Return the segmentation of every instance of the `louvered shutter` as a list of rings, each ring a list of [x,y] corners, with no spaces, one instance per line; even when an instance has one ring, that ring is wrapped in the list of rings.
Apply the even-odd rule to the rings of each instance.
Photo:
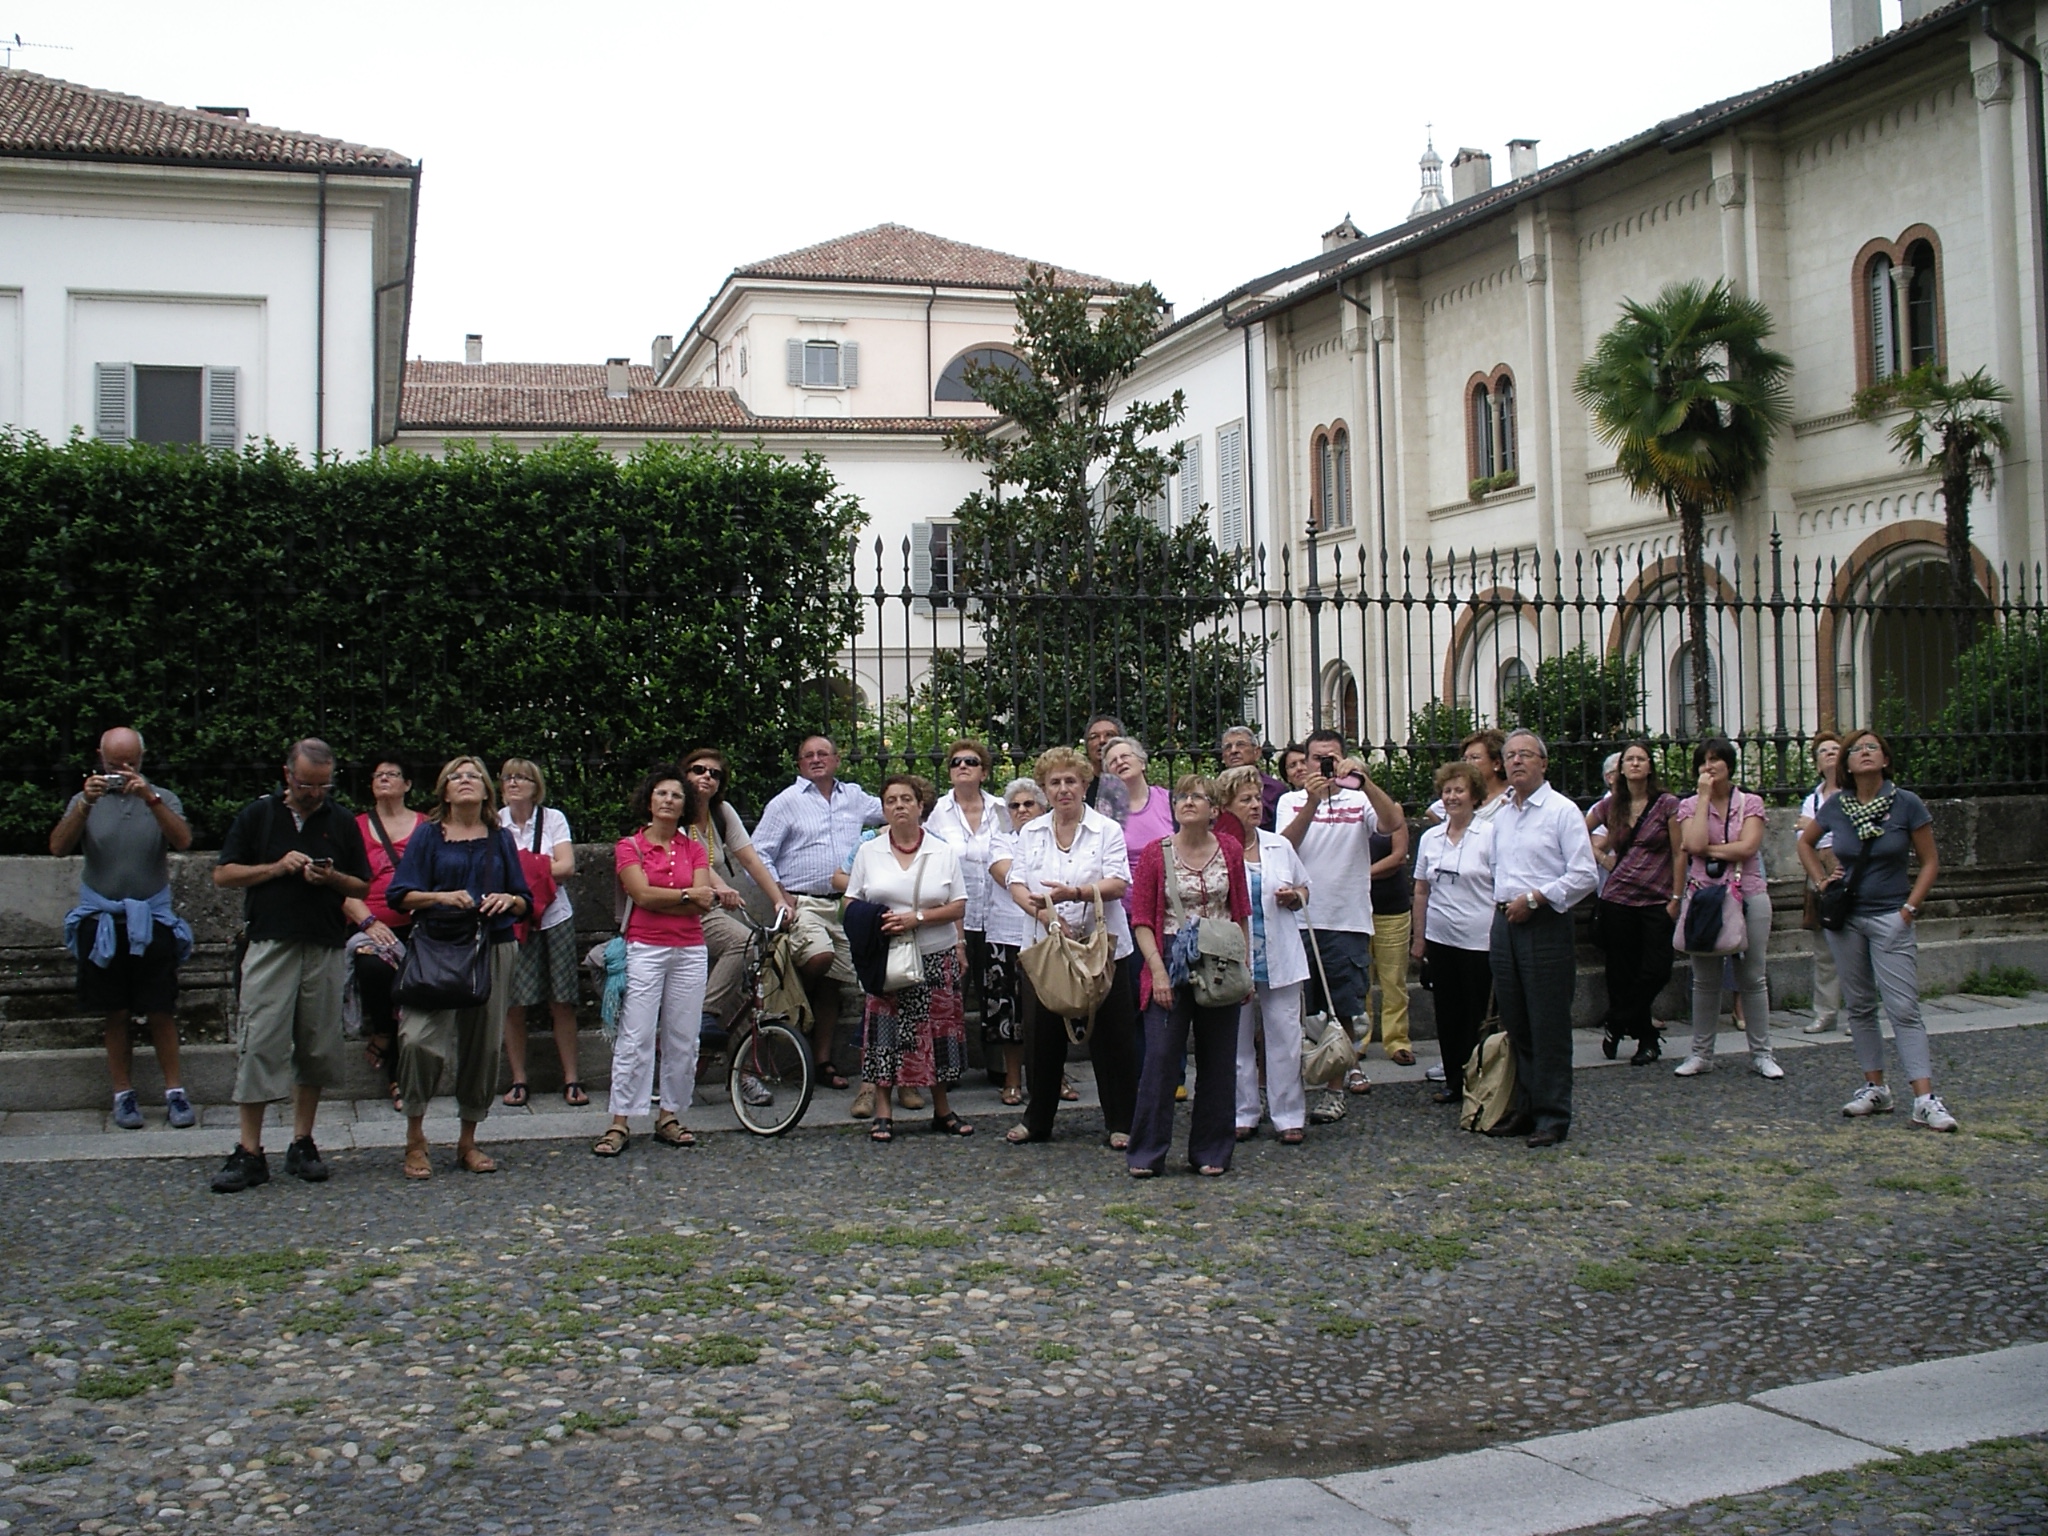
[[[235,450],[240,444],[238,409],[238,370],[233,368],[208,367],[205,376],[203,440],[209,448]]]
[[[101,441],[126,442],[131,436],[132,369],[129,364],[100,363],[95,365],[94,436]]]
[[[914,595],[912,610],[923,615],[933,611],[930,595],[932,579],[931,543],[933,525],[928,522],[913,523],[910,540],[911,558],[911,585]]]
[[[801,387],[804,382],[804,342],[800,339],[791,339],[786,343],[787,383],[793,387]]]
[[[1198,436],[1183,443],[1183,453],[1178,472],[1178,522],[1185,526],[1199,519],[1202,513],[1202,439]]]
[[[1871,261],[1868,271],[1872,359],[1871,378],[1876,381],[1891,377],[1898,369],[1895,324],[1895,306],[1892,264],[1887,258],[1879,257]]]
[[[1246,542],[1243,464],[1243,424],[1235,423],[1219,430],[1217,441],[1219,493],[1219,541],[1225,550],[1242,549]]]
[[[859,344],[852,342],[841,343],[839,348],[840,386],[846,388],[852,388],[858,386],[858,368]]]

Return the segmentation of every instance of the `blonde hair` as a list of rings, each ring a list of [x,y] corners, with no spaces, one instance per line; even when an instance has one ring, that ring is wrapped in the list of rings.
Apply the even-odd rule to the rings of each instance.
[[[495,826],[497,814],[497,799],[495,782],[487,765],[481,758],[469,753],[449,760],[437,774],[434,789],[435,804],[427,813],[427,819],[438,824],[444,824],[448,807],[446,791],[449,780],[458,769],[467,766],[472,767],[481,775],[484,785],[484,801],[480,817],[487,826]]]
[[[520,774],[530,778],[535,786],[535,806],[545,805],[547,794],[547,780],[544,770],[535,762],[522,758],[507,758],[500,770],[500,786],[504,777]]]
[[[1070,747],[1056,746],[1042,753],[1035,764],[1034,776],[1041,785],[1047,784],[1054,773],[1063,772],[1077,775],[1085,785],[1094,772],[1084,753]]]
[[[1210,779],[1200,773],[1188,773],[1175,780],[1173,795],[1176,800],[1189,794],[1201,794],[1213,807],[1218,805],[1217,789]]]
[[[1226,769],[1214,779],[1214,789],[1220,803],[1227,808],[1248,788],[1259,790],[1263,796],[1263,779],[1258,769],[1250,764]]]
[[[1434,778],[1434,786],[1439,796],[1447,783],[1455,779],[1464,781],[1468,788],[1472,803],[1476,808],[1485,798],[1485,779],[1478,767],[1461,758],[1443,764],[1437,769]]]

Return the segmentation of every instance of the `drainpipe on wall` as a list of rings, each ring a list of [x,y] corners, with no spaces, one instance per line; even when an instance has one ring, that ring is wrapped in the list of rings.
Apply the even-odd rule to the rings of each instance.
[[[932,284],[925,313],[925,329],[927,376],[926,401],[926,413],[928,418],[935,416],[934,392],[936,387],[933,372],[933,327],[932,316],[937,294],[937,286]]]
[[[722,368],[717,341],[702,330],[700,322],[693,321],[692,330],[710,346],[714,367],[714,387],[722,389]]]
[[[317,175],[316,351],[316,464],[324,452],[325,341],[327,238],[327,170],[322,166]]]

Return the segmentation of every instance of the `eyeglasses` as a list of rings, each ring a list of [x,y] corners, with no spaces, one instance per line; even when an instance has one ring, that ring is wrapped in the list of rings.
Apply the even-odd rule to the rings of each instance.
[[[508,773],[503,776],[503,782],[507,784],[515,783],[534,783],[538,782],[533,776],[521,773]]]
[[[1519,751],[1509,751],[1504,754],[1504,761],[1538,761],[1543,760],[1544,754],[1530,750],[1523,750]]]
[[[1849,749],[1849,755],[1867,752],[1881,754],[1884,750],[1882,744],[1874,740],[1866,739],[1857,742],[1854,746]]]
[[[331,781],[311,782],[294,777],[289,778],[289,783],[295,788],[309,795],[323,795],[331,789]]]
[[[1041,802],[1034,798],[1028,797],[1020,797],[1007,803],[1012,811],[1028,808],[1037,808]]]
[[[949,758],[948,765],[950,769],[977,768],[983,766],[981,759],[971,756],[959,755]]]
[[[1196,791],[1180,794],[1177,798],[1178,803],[1185,803],[1197,801],[1204,803],[1211,803],[1210,796],[1204,793]]]
[[[459,770],[449,775],[447,782],[451,783],[458,782],[483,783],[487,782],[486,777],[472,770]]]
[[[392,781],[403,782],[406,776],[401,770],[393,769],[381,769],[373,773],[372,782]]]

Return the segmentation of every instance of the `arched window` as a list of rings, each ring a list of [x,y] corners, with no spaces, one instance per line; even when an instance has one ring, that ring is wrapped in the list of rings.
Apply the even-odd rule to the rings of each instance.
[[[1859,349],[1858,370],[1861,385],[1874,384],[1908,370],[1941,360],[1940,255],[1931,233],[1894,242],[1874,241],[1860,254],[1857,280]]]
[[[942,372],[935,387],[935,398],[939,401],[979,403],[980,397],[968,386],[967,369],[970,364],[986,369],[1000,369],[1030,379],[1034,375],[1017,353],[998,347],[988,346],[969,349],[953,359]]]
[[[1501,481],[1518,473],[1519,460],[1514,377],[1502,366],[1488,376],[1475,379],[1469,389],[1468,414],[1470,477],[1473,481]],[[1485,489],[1500,489],[1498,484]]]
[[[1471,395],[1472,478],[1480,479],[1492,476],[1495,453],[1494,430],[1494,403],[1488,383],[1480,382],[1474,386]]]
[[[1870,329],[1870,375],[1874,383],[1899,372],[1899,355],[1895,322],[1896,318],[1892,261],[1885,255],[1878,255],[1869,262],[1866,277],[1866,299],[1869,307]]]
[[[1931,242],[1918,239],[1907,247],[1904,260],[1909,273],[1904,286],[1902,339],[1907,367],[1917,367],[1937,359],[1936,259]]]
[[[1529,668],[1520,656],[1510,656],[1499,667],[1497,696],[1500,706],[1500,716],[1503,721],[1512,719],[1519,723],[1519,699],[1532,683],[1532,675]]]
[[[1503,373],[1497,377],[1494,391],[1495,441],[1495,474],[1515,473],[1519,467],[1514,384],[1511,376]]]
[[[1710,646],[1706,656],[1708,707],[1708,720],[1698,719],[1693,693],[1695,670],[1694,648],[1690,641],[1683,641],[1677,647],[1670,665],[1668,714],[1671,734],[1683,738],[1697,738],[1712,728],[1720,710],[1720,682]]]
[[[1311,448],[1312,481],[1310,518],[1312,526],[1320,530],[1351,528],[1354,520],[1348,431],[1340,425],[1327,431],[1319,428],[1312,439]]]
[[[1323,693],[1320,726],[1340,732],[1346,741],[1357,741],[1361,733],[1360,695],[1355,675],[1347,663],[1335,662],[1326,667],[1323,676]]]

